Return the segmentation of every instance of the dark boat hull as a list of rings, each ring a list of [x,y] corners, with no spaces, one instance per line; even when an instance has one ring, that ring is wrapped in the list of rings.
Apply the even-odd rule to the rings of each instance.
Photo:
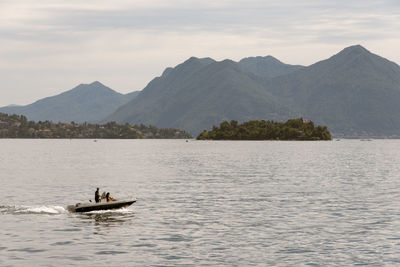
[[[129,206],[136,202],[136,200],[129,200],[127,201],[114,201],[98,203],[78,203],[75,205],[68,206],[68,210],[72,212],[86,212],[102,210],[107,210],[118,209]]]

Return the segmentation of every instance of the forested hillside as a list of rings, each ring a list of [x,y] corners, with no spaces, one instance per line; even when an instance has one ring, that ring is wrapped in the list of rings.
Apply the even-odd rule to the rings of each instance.
[[[114,122],[110,122],[103,125],[86,123],[80,124],[74,122],[68,123],[54,123],[50,121],[43,121],[36,122],[32,121],[28,121],[26,117],[22,115],[9,115],[0,113],[0,138],[83,138],[132,139],[170,139],[189,138],[191,137],[187,132],[176,129],[160,129],[153,126],[137,125],[130,125],[128,124],[120,125]]]
[[[331,135],[326,126],[319,126],[315,127],[313,122],[300,118],[298,119],[291,119],[284,123],[280,122],[267,121],[261,120],[262,121],[253,120],[240,124],[236,121],[227,122],[227,121],[222,122],[219,127],[214,126],[210,131],[205,130],[196,138],[199,140],[304,140],[331,140]]]

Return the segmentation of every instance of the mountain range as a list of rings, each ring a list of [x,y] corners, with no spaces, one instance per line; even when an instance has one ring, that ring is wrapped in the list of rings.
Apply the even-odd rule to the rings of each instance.
[[[349,136],[400,136],[400,66],[381,57],[373,54],[361,46],[357,45],[345,49],[328,59],[319,62],[308,67],[289,74],[281,78],[274,78],[265,82],[265,88],[279,99],[278,101],[292,107],[300,113],[320,124],[327,125],[331,131],[337,135],[342,134]]]
[[[151,124],[159,127],[178,128],[186,130],[195,135],[225,120],[237,120],[241,122],[254,119],[283,121],[291,118],[302,117],[327,126],[335,137],[400,137],[400,67],[395,63],[372,53],[360,45],[355,45],[344,49],[334,56],[309,66],[289,65],[283,63],[271,56],[246,58],[236,62],[230,60],[216,61],[210,58],[191,58],[173,68],[167,68],[160,77],[156,77],[139,93],[122,95],[97,82],[87,85],[81,85],[65,93],[38,101],[28,106],[17,106],[0,108],[0,112],[24,114],[30,119],[35,120],[107,122],[111,121],[136,124]]]
[[[194,134],[198,134],[204,129],[208,129],[213,125],[217,125],[224,120],[233,120],[244,121],[254,119],[284,120],[294,115],[288,107],[279,103],[273,95],[266,91],[262,83],[263,78],[252,73],[243,71],[240,65],[230,60],[226,60],[219,62],[209,59],[192,58],[188,60],[151,81],[136,98],[121,107],[105,120],[108,121],[151,124],[161,127],[170,127],[184,129]]]
[[[29,120],[38,121],[42,121],[49,120],[55,122],[75,122],[79,123],[88,122],[95,122],[104,118],[116,110],[120,106],[128,102],[137,96],[139,92],[134,92],[124,95],[117,92],[97,81],[90,84],[81,84],[74,88],[58,95],[41,99],[31,104],[24,106],[20,106],[12,105],[0,108],[0,112],[10,114],[17,114],[27,116]]]

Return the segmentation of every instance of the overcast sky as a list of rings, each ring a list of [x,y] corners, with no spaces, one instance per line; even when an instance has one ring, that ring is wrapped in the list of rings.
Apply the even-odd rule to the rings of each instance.
[[[97,80],[119,92],[124,93],[143,89],[152,78],[159,76],[166,67],[176,65],[190,57],[211,57],[217,60],[229,58],[237,61],[244,57],[271,55],[286,63],[308,65],[329,57],[350,45],[361,44],[372,52],[400,64],[400,1],[396,0],[199,0],[10,0],[0,0],[0,106],[11,104],[28,104],[38,99],[68,90],[81,83],[90,83]]]

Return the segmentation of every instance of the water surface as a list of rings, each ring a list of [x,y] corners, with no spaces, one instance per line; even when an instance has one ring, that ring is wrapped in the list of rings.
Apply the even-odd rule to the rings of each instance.
[[[291,266],[400,265],[400,140],[375,140],[371,142],[348,140],[325,142],[218,142],[174,140],[53,140],[19,140],[1,139],[0,144],[0,237],[0,266],[44,265],[49,266],[88,265],[145,266]],[[96,186],[108,191],[116,198],[137,198],[137,202],[131,207],[110,212],[95,212],[80,214],[69,213],[64,209],[68,205],[93,199]]]

